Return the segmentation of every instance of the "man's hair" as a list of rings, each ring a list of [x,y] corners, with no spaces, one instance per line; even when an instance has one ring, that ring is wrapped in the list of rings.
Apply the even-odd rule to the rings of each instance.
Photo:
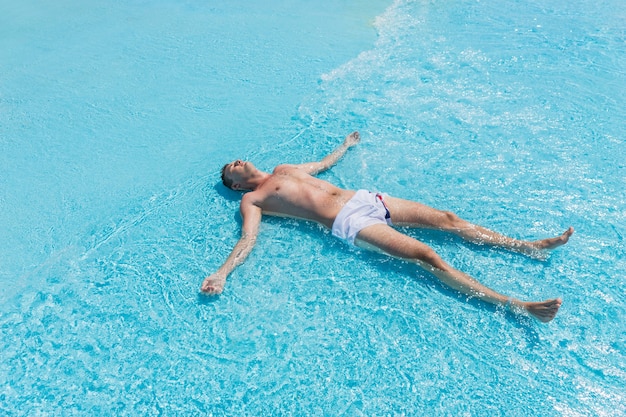
[[[224,185],[229,188],[232,189],[233,181],[229,178],[227,177],[225,172],[227,167],[230,164],[225,164],[222,169],[221,172],[221,178]]]

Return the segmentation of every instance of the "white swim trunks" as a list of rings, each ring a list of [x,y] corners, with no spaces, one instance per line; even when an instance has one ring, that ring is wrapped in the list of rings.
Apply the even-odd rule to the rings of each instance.
[[[378,194],[372,193],[366,190],[358,190],[355,194],[340,211],[333,223],[332,230],[332,234],[338,238],[345,239],[348,243],[353,244],[356,237],[359,232],[366,227],[376,224],[385,224],[392,225],[391,221],[390,214],[384,202],[384,198],[385,194]]]

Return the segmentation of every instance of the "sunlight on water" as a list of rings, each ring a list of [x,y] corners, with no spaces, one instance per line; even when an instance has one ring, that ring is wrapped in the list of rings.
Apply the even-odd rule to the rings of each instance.
[[[3,222],[13,244],[3,246],[3,258],[25,256],[1,271],[0,353],[0,413],[12,415],[626,415],[623,277],[626,267],[623,237],[626,226],[623,121],[626,66],[625,8],[619,2],[493,3],[466,1],[456,4],[399,0],[389,7],[372,2],[370,16],[360,7],[335,3],[333,11],[350,17],[335,20],[305,3],[276,16],[262,6],[244,7],[242,2],[213,8],[192,1],[174,5],[164,1],[130,4],[119,10],[98,3],[99,13],[81,8],[61,19],[76,29],[94,27],[90,38],[59,55],[66,32],[40,16],[41,28],[3,39],[2,72],[13,74],[0,83],[0,127],[3,155]],[[267,218],[250,259],[233,273],[223,296],[210,300],[197,294],[201,280],[223,263],[239,236],[238,195],[218,186],[220,165],[242,155],[268,171],[278,163],[320,159],[356,128],[362,133],[363,141],[322,177],[343,187],[382,190],[394,196],[415,199],[520,239],[534,239],[559,234],[572,224],[577,230],[570,243],[542,261],[467,243],[435,231],[404,231],[435,248],[447,261],[495,289],[527,300],[561,296],[565,302],[557,318],[546,326],[450,292],[414,266],[349,247],[318,225]],[[9,52],[22,42],[39,53],[28,59]],[[296,16],[314,18],[326,31],[305,27]],[[379,37],[364,40],[372,22]],[[57,37],[44,43],[46,32]]]

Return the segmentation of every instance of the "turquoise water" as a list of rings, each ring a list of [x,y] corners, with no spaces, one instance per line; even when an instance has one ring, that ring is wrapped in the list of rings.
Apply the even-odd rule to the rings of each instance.
[[[0,2],[0,301],[0,414],[11,415],[626,415],[626,369],[624,277],[625,185],[624,97],[626,92],[626,7],[620,2],[454,2],[395,1],[257,4],[240,0],[223,5],[196,1]],[[448,290],[412,265],[350,248],[313,223],[268,219],[263,223],[255,252],[234,272],[222,297],[210,301],[198,295],[199,283],[222,263],[239,236],[238,197],[217,185],[221,164],[237,157],[249,158],[264,170],[284,161],[297,163],[321,158],[355,128],[361,131],[364,141],[323,177],[343,187],[376,189],[460,213],[465,218],[521,239],[557,235],[572,224],[577,230],[569,244],[542,261],[467,243],[437,232],[406,231],[434,247],[450,263],[502,292],[530,300],[561,296],[565,303],[555,321],[545,325],[469,300]]]

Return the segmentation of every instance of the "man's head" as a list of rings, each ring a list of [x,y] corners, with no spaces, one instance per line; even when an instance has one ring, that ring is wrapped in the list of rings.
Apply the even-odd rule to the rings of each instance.
[[[232,179],[229,177],[226,171],[230,164],[226,163],[223,167],[221,171],[221,175],[222,183],[228,188],[232,189],[233,183]]]
[[[223,166],[221,173],[222,182],[227,187],[234,190],[251,190],[249,182],[254,176],[256,169],[252,163],[239,160],[237,160]]]

